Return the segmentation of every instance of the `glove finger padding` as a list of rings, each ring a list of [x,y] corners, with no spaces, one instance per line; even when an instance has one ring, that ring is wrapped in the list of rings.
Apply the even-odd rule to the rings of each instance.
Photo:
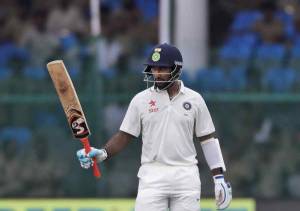
[[[224,177],[218,178],[219,179],[215,179],[215,193],[217,209],[220,210],[226,209],[229,206],[232,199],[232,190],[230,184],[225,182]]]
[[[231,187],[229,183],[222,183],[217,185],[216,186],[216,191],[215,189],[217,208],[218,210],[222,210],[227,208],[229,206],[232,199],[232,192]]]
[[[85,149],[81,149],[79,150],[78,150],[76,154],[78,159],[79,159],[79,160],[84,158],[88,156],[87,155],[85,152]]]
[[[86,158],[80,159],[80,163],[81,167],[87,169],[91,167],[92,165],[93,167],[93,162],[94,164],[93,160],[87,157]]]
[[[92,159],[91,158],[86,155],[88,154],[86,154],[84,149],[80,149],[82,150],[78,150],[77,153],[77,157],[80,163],[81,167],[87,169],[91,167],[92,165],[93,167],[93,163],[94,163]]]
[[[77,157],[80,163],[81,167],[87,169],[94,165],[93,157],[94,158],[96,158],[96,162],[94,163],[98,163],[104,161],[107,157],[107,153],[105,149],[97,149],[93,147],[91,147],[91,151],[88,153],[85,152],[85,149],[78,150],[77,153]]]

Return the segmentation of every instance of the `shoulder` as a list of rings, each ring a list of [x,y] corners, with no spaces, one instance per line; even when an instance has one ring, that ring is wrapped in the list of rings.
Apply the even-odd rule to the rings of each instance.
[[[200,103],[206,102],[204,100],[204,99],[201,94],[187,87],[185,87],[185,91],[184,89],[186,95],[190,98],[194,100],[199,102]]]
[[[145,100],[147,98],[148,98],[149,95],[151,91],[150,92],[150,88],[146,89],[138,93],[132,98],[131,103],[132,104],[139,104]]]

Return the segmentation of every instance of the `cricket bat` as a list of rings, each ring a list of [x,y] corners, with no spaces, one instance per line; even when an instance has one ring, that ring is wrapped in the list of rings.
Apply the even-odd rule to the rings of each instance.
[[[87,122],[74,86],[66,68],[62,60],[55,60],[47,64],[48,71],[53,82],[55,88],[60,100],[67,118],[68,123],[72,131],[74,138],[79,139],[83,145],[86,153],[90,152],[91,149],[88,137],[90,134],[90,130],[88,126]],[[100,178],[101,174],[99,169],[97,165],[96,159],[94,158],[93,172],[95,177]]]

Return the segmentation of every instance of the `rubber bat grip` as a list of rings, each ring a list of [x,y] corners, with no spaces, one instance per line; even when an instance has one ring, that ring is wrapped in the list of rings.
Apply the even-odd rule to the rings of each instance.
[[[101,177],[101,173],[97,164],[96,158],[93,158],[94,163],[92,167],[93,167],[93,173],[96,178],[100,178]],[[80,139],[80,140],[84,147],[86,153],[89,153],[91,151],[90,142],[89,144],[89,139],[87,138],[84,138]]]

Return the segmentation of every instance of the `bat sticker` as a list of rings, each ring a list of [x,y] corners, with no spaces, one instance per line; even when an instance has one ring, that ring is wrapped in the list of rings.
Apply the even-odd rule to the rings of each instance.
[[[69,119],[69,123],[71,127],[73,134],[75,138],[83,138],[88,136],[89,134],[90,136],[89,130],[87,126],[86,121],[84,118],[82,113],[78,110],[74,109],[70,109],[68,112],[70,118]]]

